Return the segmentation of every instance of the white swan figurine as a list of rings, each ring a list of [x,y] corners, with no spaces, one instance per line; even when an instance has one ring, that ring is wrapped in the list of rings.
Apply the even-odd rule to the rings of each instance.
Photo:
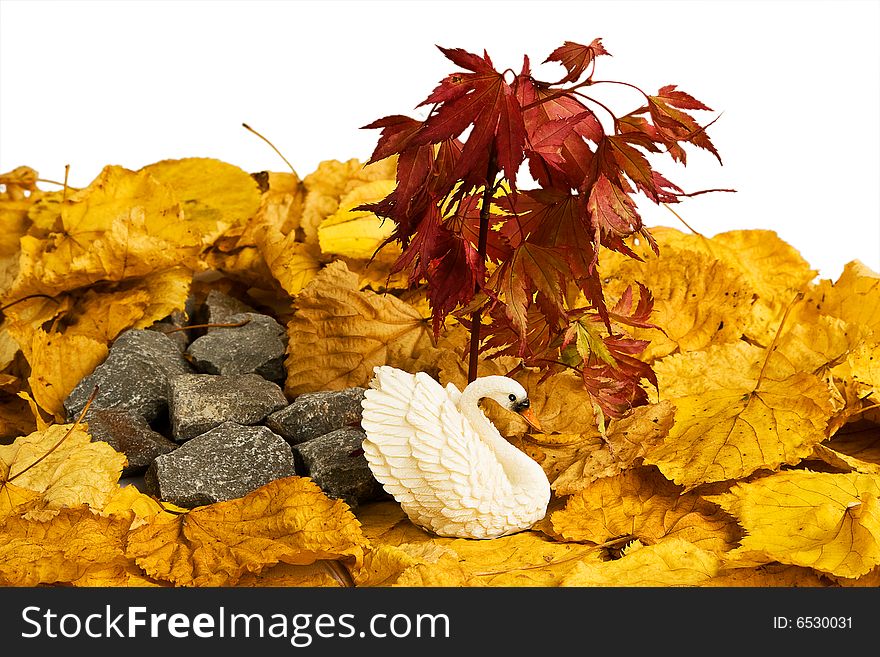
[[[477,402],[486,397],[493,399],[507,409],[520,413],[534,428],[541,429],[530,409],[526,391],[519,383],[509,377],[491,376],[478,378],[461,391],[451,382],[445,388],[424,372],[413,374],[388,366],[374,367],[374,375],[363,401],[362,427],[366,434],[363,448],[372,473],[414,523],[440,536],[485,539],[499,537],[527,529],[544,517],[550,498],[549,481],[540,465],[507,441],[481,411]]]

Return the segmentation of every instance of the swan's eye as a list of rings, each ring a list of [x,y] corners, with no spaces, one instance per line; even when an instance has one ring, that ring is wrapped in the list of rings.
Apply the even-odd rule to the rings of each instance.
[[[508,395],[508,399],[512,402],[515,402],[516,400],[517,399],[515,394],[512,393]]]

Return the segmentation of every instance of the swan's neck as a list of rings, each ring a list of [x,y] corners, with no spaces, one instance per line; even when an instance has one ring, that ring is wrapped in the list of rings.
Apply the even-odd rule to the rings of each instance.
[[[479,379],[467,386],[462,393],[459,403],[460,412],[470,423],[472,427],[486,444],[492,449],[514,487],[547,487],[547,478],[540,465],[507,441],[485,415],[479,406],[479,401],[494,392],[485,388]]]

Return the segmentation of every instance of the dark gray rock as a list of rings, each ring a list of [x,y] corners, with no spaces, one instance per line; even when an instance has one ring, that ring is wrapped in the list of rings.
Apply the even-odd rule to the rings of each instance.
[[[161,499],[183,507],[189,508],[241,497],[274,480],[296,474],[294,458],[289,445],[279,436],[262,426],[244,426],[231,422],[227,422],[189,441],[171,453],[157,457],[144,475],[144,490]]]
[[[143,473],[156,457],[170,452],[176,449],[178,445],[152,429],[143,417],[131,410],[94,410],[90,408],[83,419],[88,425],[88,432],[94,441],[106,442],[118,452],[125,454],[129,462],[122,471],[123,478]]]
[[[205,374],[187,374],[171,377],[169,381],[169,411],[172,438],[179,442],[191,439],[228,421],[244,425],[258,424],[269,414],[286,406],[288,402],[279,386],[255,374],[247,374],[228,376]]]
[[[90,409],[128,409],[136,411],[150,422],[166,413],[168,401],[168,377],[194,371],[171,338],[157,331],[131,329],[122,333],[114,342],[105,361],[90,374],[81,380],[64,402],[68,420],[74,420],[83,409],[95,386],[99,386],[99,392]]]
[[[362,442],[366,435],[360,428],[343,428],[294,446],[293,450],[301,471],[314,480],[329,497],[342,499],[353,508],[364,502],[375,499],[383,495],[383,490],[372,474],[362,448]]]
[[[242,313],[253,313],[257,311],[247,304],[218,290],[211,290],[207,295],[201,307],[196,311],[194,323],[205,324],[231,323],[230,318],[234,315]],[[216,329],[207,329],[211,331]]]
[[[297,396],[289,406],[266,417],[265,425],[294,445],[307,441],[343,427],[360,424],[362,413],[361,403],[364,397],[365,388],[355,387],[339,391],[324,391],[313,393],[305,393]]]
[[[285,355],[287,337],[285,329],[270,316],[256,313],[241,313],[227,316],[224,322],[233,324],[247,322],[240,326],[212,328],[204,335],[194,340],[187,350],[192,363],[198,371],[211,374],[230,375],[255,373],[269,380],[278,382],[283,381],[285,374],[283,363]]]
[[[177,345],[181,352],[185,351],[190,342],[190,337],[187,330],[180,330],[187,326],[187,315],[182,311],[174,311],[171,315],[150,325],[147,329],[157,331],[165,334]]]

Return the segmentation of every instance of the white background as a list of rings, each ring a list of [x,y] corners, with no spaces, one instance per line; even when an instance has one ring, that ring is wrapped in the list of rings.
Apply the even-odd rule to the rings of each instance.
[[[0,0],[0,173],[27,164],[49,179],[62,180],[68,163],[72,186],[86,186],[107,163],[136,168],[165,158],[214,156],[249,171],[286,171],[286,165],[267,145],[240,126],[244,121],[270,138],[303,177],[325,159],[368,159],[379,134],[359,127],[390,113],[424,117],[413,109],[454,68],[433,45],[488,51],[498,69],[520,69],[523,54],[529,54],[535,77],[553,82],[563,76],[559,64],[540,64],[565,39],[585,43],[599,36],[612,56],[598,60],[596,78],[628,81],[653,94],[665,84],[676,84],[714,109],[697,115],[703,123],[724,112],[708,132],[725,162],[721,167],[709,153],[691,148],[686,169],[667,159],[653,161],[662,173],[688,191],[731,186],[737,194],[714,193],[686,200],[675,208],[691,226],[707,235],[738,228],[771,228],[799,250],[823,278],[837,278],[845,263],[856,258],[880,272],[880,118],[880,5],[875,0],[819,2],[524,1],[270,2],[109,2]],[[590,89],[622,115],[641,104],[638,95],[611,84]],[[647,224],[681,226],[669,211],[642,198],[639,205]]]

